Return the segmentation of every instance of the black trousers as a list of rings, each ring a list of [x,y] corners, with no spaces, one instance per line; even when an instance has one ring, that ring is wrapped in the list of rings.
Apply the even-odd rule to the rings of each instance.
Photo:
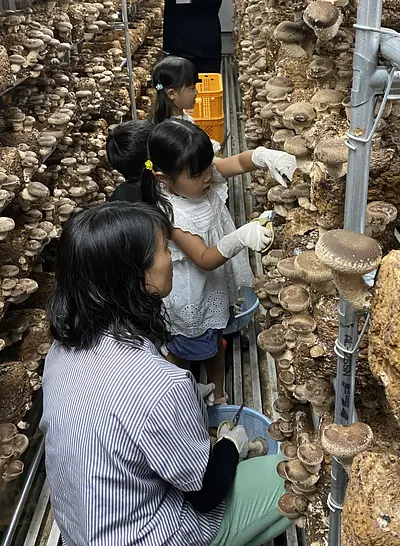
[[[212,58],[210,59],[197,57],[193,57],[175,53],[169,52],[164,52],[164,56],[172,55],[176,56],[183,57],[189,60],[194,64],[196,68],[198,73],[221,73],[221,68],[222,58]]]

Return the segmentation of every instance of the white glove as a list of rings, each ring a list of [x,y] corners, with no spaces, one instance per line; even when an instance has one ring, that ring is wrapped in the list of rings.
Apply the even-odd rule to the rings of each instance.
[[[221,144],[215,140],[211,139],[210,139],[212,144],[214,155],[216,155],[220,152],[221,148]]]
[[[227,425],[223,425],[219,432],[218,441],[224,438],[228,439],[234,443],[239,455],[239,461],[246,459],[248,452],[248,448],[249,440],[244,428],[242,425],[239,425],[230,431]]]
[[[204,402],[207,406],[213,406],[214,404],[215,398],[214,393],[215,385],[216,384],[212,383],[206,385],[199,383],[197,385],[200,394]]]
[[[252,154],[252,161],[255,166],[260,169],[264,169],[268,168],[271,174],[278,183],[285,187],[288,186],[287,181],[281,175],[285,175],[291,182],[293,177],[294,172],[297,168],[296,157],[290,154],[281,151],[268,149],[264,147],[257,147]]]
[[[264,249],[269,244],[272,237],[271,231],[267,229],[258,222],[249,222],[235,231],[223,237],[217,244],[217,248],[221,255],[227,259],[231,258],[237,254],[246,247],[258,252]]]

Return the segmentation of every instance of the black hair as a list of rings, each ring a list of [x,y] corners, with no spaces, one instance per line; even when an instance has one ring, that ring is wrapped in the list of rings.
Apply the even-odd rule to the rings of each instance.
[[[92,348],[102,334],[107,333],[119,340],[138,345],[145,339],[166,339],[166,325],[162,298],[147,292],[145,284],[145,272],[152,266],[156,249],[157,235],[160,231],[166,239],[170,239],[172,227],[168,219],[160,210],[142,203],[114,202],[99,205],[75,214],[65,223],[58,246],[55,287],[49,303],[49,319],[53,337],[66,347],[85,349]]]
[[[126,181],[131,182],[139,182],[145,167],[145,162],[147,158],[147,142],[154,125],[148,121],[133,120],[119,124],[112,129],[107,137],[106,148],[108,160],[112,167],[123,175]]]
[[[150,119],[157,124],[177,114],[175,105],[169,97],[167,93],[168,89],[180,90],[184,88],[196,85],[199,81],[197,69],[189,60],[179,57],[171,56],[167,56],[158,63],[153,70],[152,79],[152,84],[157,92]],[[163,87],[157,90],[157,86]]]
[[[148,155],[153,165],[153,170],[144,170],[142,178],[142,197],[145,202],[158,206],[171,215],[171,208],[162,197],[158,180],[154,175],[152,171],[160,171],[173,182],[182,172],[187,172],[190,178],[195,178],[201,175],[212,164],[214,157],[211,141],[205,132],[194,124],[183,120],[170,119],[156,126],[150,135],[148,143]]]

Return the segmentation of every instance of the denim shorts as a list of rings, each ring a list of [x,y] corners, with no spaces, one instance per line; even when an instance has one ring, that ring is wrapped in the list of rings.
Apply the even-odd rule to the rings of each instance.
[[[219,346],[219,341],[222,336],[222,330],[210,329],[198,337],[192,338],[188,338],[182,335],[173,336],[172,340],[167,345],[168,350],[173,354],[187,361],[199,361],[208,359],[213,357],[217,354]]]

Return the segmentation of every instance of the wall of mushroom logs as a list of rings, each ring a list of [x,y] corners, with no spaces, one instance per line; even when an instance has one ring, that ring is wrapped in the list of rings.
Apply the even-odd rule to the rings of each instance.
[[[29,425],[26,418],[36,392],[40,389],[40,364],[51,342],[45,315],[45,302],[52,280],[52,249],[65,221],[83,205],[94,205],[106,199],[121,180],[118,173],[112,171],[106,161],[105,142],[110,125],[120,122],[130,109],[126,69],[120,67],[126,55],[123,31],[110,29],[109,23],[115,23],[120,5],[116,0],[105,0],[101,2],[71,2],[61,0],[39,4],[35,9],[0,13],[0,317],[0,490],[6,493],[15,482],[9,483],[24,471],[20,457],[28,447]],[[162,51],[161,29],[162,13],[161,0],[149,0],[134,6],[136,14],[131,34],[131,53],[133,57],[138,115],[144,119],[151,103],[149,76]]]
[[[262,144],[294,154],[299,162],[291,188],[284,189],[261,171],[254,174],[251,187],[256,205],[252,216],[256,217],[262,210],[274,208],[277,214],[277,226],[274,247],[263,259],[264,275],[256,280],[255,289],[267,313],[259,317],[263,330],[258,339],[259,347],[275,357],[280,395],[273,405],[281,417],[270,426],[270,434],[281,442],[286,461],[276,469],[285,478],[287,492],[280,500],[280,510],[306,529],[309,545],[321,546],[327,543],[328,517],[326,502],[330,484],[330,455],[339,457],[351,474],[343,520],[343,546],[398,545],[400,540],[399,456],[400,452],[400,326],[398,317],[400,278],[400,250],[393,234],[400,205],[399,103],[389,101],[373,141],[366,234],[372,238],[343,238],[342,232],[332,232],[343,227],[344,193],[347,165],[345,135],[349,127],[349,105],[356,10],[356,0],[242,0],[236,8],[235,52],[243,101],[246,143],[250,149]],[[356,391],[356,406],[360,422],[345,430],[332,424],[334,392],[331,384],[337,366],[334,348],[338,327],[338,290],[359,308],[371,308],[371,325],[359,348]],[[327,247],[335,247],[338,261],[352,245],[361,253],[359,271],[339,271],[332,258],[327,259]],[[383,25],[398,29],[400,17],[399,0],[384,0]],[[360,274],[377,267],[381,258],[380,244],[384,257],[373,293],[372,301]],[[321,420],[316,434],[310,421],[307,401]]]

